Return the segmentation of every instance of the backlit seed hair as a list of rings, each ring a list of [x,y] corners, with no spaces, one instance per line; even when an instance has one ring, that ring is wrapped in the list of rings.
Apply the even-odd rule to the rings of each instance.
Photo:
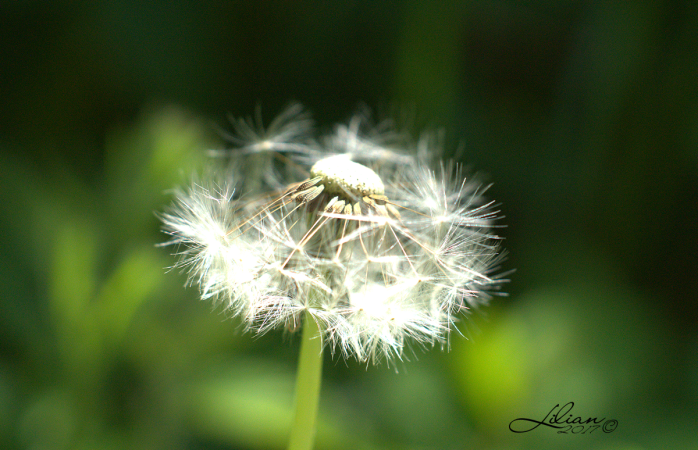
[[[189,272],[189,283],[198,286],[204,299],[217,299],[234,315],[241,317],[247,328],[262,333],[281,326],[294,331],[307,310],[317,322],[330,349],[362,361],[402,358],[409,341],[423,346],[445,344],[461,313],[490,299],[505,280],[495,274],[503,254],[496,231],[498,211],[482,197],[485,188],[464,178],[459,167],[449,162],[431,168],[423,155],[438,155],[442,150],[430,139],[423,138],[412,144],[407,137],[391,130],[380,133],[366,129],[366,117],[357,116],[329,136],[314,140],[309,116],[294,104],[265,130],[257,123],[235,120],[237,148],[223,154],[228,160],[226,182],[205,180],[177,193],[173,206],[161,218],[180,257],[177,266]]]

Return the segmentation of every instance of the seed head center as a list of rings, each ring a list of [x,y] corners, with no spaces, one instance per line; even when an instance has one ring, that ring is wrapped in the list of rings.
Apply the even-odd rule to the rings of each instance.
[[[362,197],[370,195],[383,195],[385,191],[384,184],[378,175],[368,167],[352,161],[346,155],[336,155],[321,160],[312,166],[310,173],[311,178],[316,177],[322,177],[321,185],[323,183],[325,192],[330,195],[337,195],[341,197]]]

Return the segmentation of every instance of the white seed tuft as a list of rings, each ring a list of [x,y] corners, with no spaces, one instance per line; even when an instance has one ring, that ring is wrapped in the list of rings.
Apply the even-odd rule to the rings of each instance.
[[[418,154],[437,155],[441,150],[426,138],[413,145],[402,139],[403,152],[386,147],[387,135],[394,139],[397,133],[361,133],[363,117],[357,116],[331,136],[314,141],[310,138],[309,119],[296,105],[265,131],[237,124],[242,132],[238,149],[231,152],[233,178],[248,191],[239,193],[231,183],[199,183],[186,190],[177,191],[174,205],[161,218],[180,256],[177,266],[189,272],[189,283],[199,286],[202,298],[217,299],[249,329],[262,333],[281,326],[294,331],[306,311],[315,318],[331,351],[363,361],[402,359],[411,342],[421,346],[445,345],[461,313],[486,302],[505,280],[493,274],[503,257],[495,230],[498,212],[482,196],[484,188],[463,178],[456,166],[442,163],[435,172]],[[273,182],[256,182],[252,174],[260,175]],[[260,142],[250,141],[256,134]]]

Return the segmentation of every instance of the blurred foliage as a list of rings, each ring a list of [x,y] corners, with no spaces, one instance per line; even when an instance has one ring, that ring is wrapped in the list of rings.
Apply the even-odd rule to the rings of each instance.
[[[306,104],[323,127],[348,117],[361,101],[373,107],[405,109],[415,131],[424,125],[445,127],[449,144],[464,163],[491,174],[491,195],[501,202],[510,257],[504,269],[517,268],[507,289],[511,295],[464,319],[462,330],[470,339],[452,336],[450,352],[415,350],[413,357],[393,370],[326,358],[317,448],[349,449],[452,448],[592,448],[610,449],[698,448],[694,425],[698,417],[698,263],[698,32],[697,3],[677,0],[628,2],[468,1],[410,2],[31,2],[0,2],[0,112],[0,233],[0,449],[163,449],[284,448],[290,419],[298,339],[280,332],[254,339],[184,286],[183,275],[165,270],[173,263],[155,215],[169,200],[167,190],[186,182],[206,165],[206,149],[224,147],[214,132],[227,114],[246,116],[260,103],[267,120],[293,98]],[[579,416],[616,418],[620,424],[614,433],[572,436],[541,429],[519,435],[509,432],[509,422],[520,417],[542,418],[554,405],[572,401]]]

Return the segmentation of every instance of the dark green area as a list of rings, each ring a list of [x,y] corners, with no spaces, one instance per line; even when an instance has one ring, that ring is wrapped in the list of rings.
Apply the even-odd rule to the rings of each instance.
[[[322,128],[347,119],[362,103],[379,111],[402,111],[415,129],[444,126],[449,145],[464,164],[489,175],[490,195],[503,204],[505,245],[511,254],[503,269],[517,268],[506,288],[510,294],[464,320],[463,329],[470,339],[452,335],[450,352],[416,350],[394,370],[326,358],[318,448],[354,449],[449,448],[487,449],[570,448],[634,449],[695,448],[698,413],[698,207],[698,3],[687,1],[589,2],[526,1],[406,2],[335,1],[201,2],[0,2],[0,324],[0,449],[284,449],[288,432],[298,338],[278,331],[257,339],[185,288],[183,275],[163,270],[174,262],[170,250],[154,246],[165,239],[154,213],[170,201],[166,190],[189,180],[209,149],[225,146],[214,130],[229,127],[225,116],[250,116],[259,104],[267,121],[292,99],[306,105]],[[612,434],[561,435],[548,428],[513,435],[508,424],[519,417],[542,418],[554,405],[575,401],[575,415],[619,420]]]

